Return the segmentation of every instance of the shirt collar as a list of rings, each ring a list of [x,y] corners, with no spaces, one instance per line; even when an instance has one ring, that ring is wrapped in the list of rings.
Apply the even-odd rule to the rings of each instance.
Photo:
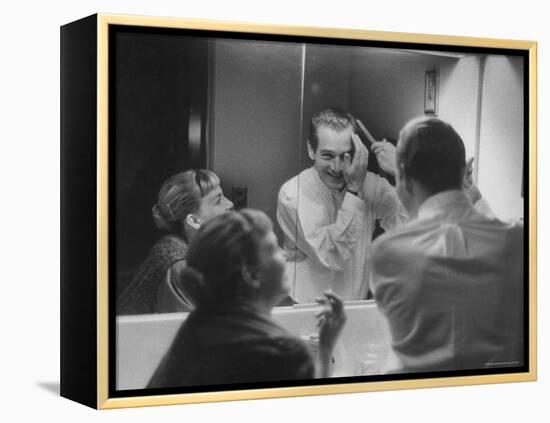
[[[418,219],[425,219],[430,218],[453,209],[460,208],[471,207],[471,203],[469,199],[462,190],[448,190],[436,194],[426,199],[420,207],[418,211]]]

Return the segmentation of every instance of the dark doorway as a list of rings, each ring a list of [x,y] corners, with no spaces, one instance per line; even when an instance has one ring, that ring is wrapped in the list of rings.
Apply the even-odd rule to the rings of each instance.
[[[123,290],[160,234],[153,222],[151,212],[162,182],[175,173],[191,168],[206,167],[207,110],[209,91],[209,39],[163,33],[133,32],[118,29],[112,32],[115,38],[111,45],[110,117],[111,155],[110,160],[114,160],[115,182],[111,187],[116,187],[116,192],[109,198],[116,198],[116,214],[114,230],[116,234],[116,258],[117,292]]]

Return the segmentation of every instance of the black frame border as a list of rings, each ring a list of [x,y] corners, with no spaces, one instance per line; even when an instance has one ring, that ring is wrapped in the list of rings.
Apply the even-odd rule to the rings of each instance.
[[[116,284],[109,283],[108,325],[109,329],[108,350],[108,398],[119,398],[226,391],[323,385],[327,386],[345,383],[353,383],[410,380],[507,374],[529,372],[531,368],[529,339],[530,331],[529,317],[530,237],[530,212],[529,201],[530,189],[529,166],[524,166],[523,176],[526,183],[524,191],[524,233],[528,235],[524,239],[524,330],[524,365],[518,367],[384,375],[329,378],[299,381],[263,382],[243,384],[211,385],[207,386],[152,389],[116,390]],[[364,47],[445,51],[475,54],[487,54],[523,57],[524,130],[524,163],[529,164],[530,142],[530,95],[529,84],[530,72],[529,51],[521,49],[430,44],[425,43],[347,39],[289,35],[273,35],[269,34],[176,28],[153,27],[137,25],[125,25],[109,24],[108,33],[108,52],[109,62],[108,85],[113,88],[115,71],[113,34],[118,31],[157,34],[185,35],[196,37],[218,38],[244,40],[289,42]],[[115,174],[116,152],[116,128],[115,124],[116,98],[114,91],[109,89],[108,99],[109,109],[109,146],[108,150],[109,194],[109,222],[115,222],[116,186]],[[109,231],[109,267],[109,281],[116,281],[116,258],[114,254],[116,243],[115,231]]]

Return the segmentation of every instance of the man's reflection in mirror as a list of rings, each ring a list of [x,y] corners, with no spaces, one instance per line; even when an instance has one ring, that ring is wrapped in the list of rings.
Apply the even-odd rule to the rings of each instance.
[[[368,154],[374,154],[380,169],[395,177],[395,147],[386,140],[378,141],[371,139],[369,151],[358,135],[358,123],[352,115],[343,110],[331,108],[320,111],[312,117],[307,145],[309,157],[313,160],[313,166],[303,171],[283,184],[279,192],[277,210],[277,219],[284,235],[284,248],[288,257],[288,274],[294,284],[291,295],[297,302],[314,302],[326,289],[331,289],[344,300],[357,300],[366,299],[368,293],[366,261],[367,251],[378,221],[381,227],[387,231],[407,220],[407,215],[398,198],[395,189],[386,179],[367,170]]]

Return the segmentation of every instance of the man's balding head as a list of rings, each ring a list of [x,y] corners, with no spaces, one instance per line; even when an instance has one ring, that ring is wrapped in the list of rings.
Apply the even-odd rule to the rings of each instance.
[[[408,122],[401,131],[398,143],[396,159],[397,163],[397,192],[401,201],[411,216],[416,216],[420,207],[427,198],[438,193],[449,190],[462,190],[465,166],[465,148],[462,140],[455,130],[448,124],[441,120],[433,117],[420,117]]]
[[[400,134],[397,150],[397,157],[398,167],[404,171],[405,177],[409,180],[414,180],[422,185],[424,189],[431,193],[432,195],[442,191],[462,188],[465,165],[465,148],[461,138],[452,126],[437,118],[431,117],[420,117],[412,120],[405,125]]]

